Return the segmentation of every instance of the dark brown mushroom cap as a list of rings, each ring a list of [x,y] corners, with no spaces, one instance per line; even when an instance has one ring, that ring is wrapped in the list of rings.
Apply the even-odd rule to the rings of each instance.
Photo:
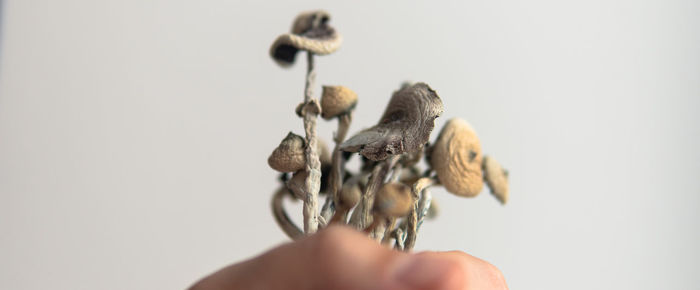
[[[509,195],[508,172],[493,158],[486,155],[483,159],[483,163],[484,179],[486,183],[490,189],[491,193],[503,204],[507,203]]]
[[[407,215],[412,208],[413,204],[413,199],[411,195],[411,188],[404,184],[396,182],[392,182],[383,185],[376,194],[373,209],[374,213],[386,217],[402,217]]]
[[[299,14],[294,22],[291,32],[279,36],[272,45],[270,49],[270,54],[275,61],[280,65],[285,67],[290,66],[294,63],[297,53],[301,50],[310,52],[317,55],[327,55],[337,50],[340,46],[342,42],[342,37],[328,23],[330,16],[326,11],[310,11]]]
[[[281,172],[295,172],[304,168],[306,162],[304,148],[305,150],[305,142],[304,138],[291,132],[281,141],[281,142],[268,158],[268,163],[271,168]]]
[[[362,131],[340,145],[340,149],[349,152],[357,152],[370,159],[376,161],[385,159],[390,155],[400,154],[420,150],[428,140],[434,126],[434,120],[443,113],[443,105],[441,100],[434,90],[424,83],[418,83],[403,88],[394,93],[379,123],[373,127]]]
[[[323,86],[322,96],[321,99],[322,117],[327,120],[348,112],[356,106],[358,98],[356,93],[347,87],[341,86]]]
[[[440,182],[446,189],[449,192],[459,196],[471,197],[478,195],[481,191],[483,187],[483,177],[481,168],[482,160],[482,155],[480,143],[475,131],[467,122],[459,118],[455,118],[448,121],[441,131],[435,143],[430,149],[429,163],[436,172]]]

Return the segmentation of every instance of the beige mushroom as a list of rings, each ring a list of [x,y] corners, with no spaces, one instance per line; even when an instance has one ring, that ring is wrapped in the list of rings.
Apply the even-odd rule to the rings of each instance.
[[[270,49],[270,55],[279,65],[285,67],[290,66],[294,63],[296,56],[299,51],[307,51],[315,55],[327,55],[337,50],[340,46],[342,42],[342,37],[328,23],[330,16],[326,11],[310,11],[299,14],[295,20],[290,33],[286,33],[279,36],[272,45]]]
[[[305,147],[305,142],[304,138],[291,132],[281,141],[281,142],[268,158],[268,163],[271,168],[281,172],[295,172],[304,168],[306,162],[304,149]]]
[[[370,232],[381,223],[386,223],[391,218],[399,218],[408,215],[412,208],[414,202],[411,193],[411,187],[399,182],[391,182],[383,185],[376,194],[372,210],[374,215],[373,223],[364,231]]]
[[[509,193],[508,174],[507,170],[503,169],[501,165],[493,158],[486,155],[483,159],[483,165],[484,179],[490,190],[493,196],[497,199],[503,204],[507,203],[509,197]]]
[[[340,115],[348,112],[356,106],[358,99],[357,94],[350,89],[344,86],[323,86],[321,101],[322,115],[323,119],[329,120]]]
[[[448,121],[441,131],[435,143],[430,150],[429,158],[429,162],[433,170],[435,170],[440,183],[445,187],[447,191],[456,195],[466,197],[473,197],[479,194],[483,187],[483,177],[481,168],[482,160],[482,155],[480,143],[475,131],[467,122],[459,118],[455,118]]]
[[[358,204],[361,198],[362,192],[357,179],[349,179],[342,187],[338,196],[338,200],[335,205],[336,211],[332,219],[331,218],[331,223],[345,221],[347,217],[347,213],[354,207]]]

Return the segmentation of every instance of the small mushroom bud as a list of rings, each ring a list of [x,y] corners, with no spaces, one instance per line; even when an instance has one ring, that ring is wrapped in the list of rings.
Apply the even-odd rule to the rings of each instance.
[[[305,164],[305,156],[304,154],[305,142],[304,138],[291,132],[290,132],[268,158],[268,163],[270,167],[280,172],[295,172],[304,168]]]
[[[447,191],[456,195],[466,197],[473,197],[479,194],[483,187],[483,182],[481,166],[482,162],[482,155],[480,143],[475,131],[467,122],[459,118],[455,118],[448,121],[443,128],[430,152],[429,162],[433,170],[435,170],[440,183],[445,187]]]
[[[339,201],[337,207],[348,210],[353,208],[358,203],[361,198],[362,193],[359,184],[352,182],[354,183],[347,183],[342,186],[339,197]]]
[[[414,203],[411,194],[411,187],[398,182],[391,182],[383,185],[376,194],[373,207],[374,220],[370,226],[365,229],[365,232],[370,233],[379,225],[388,221],[393,218],[397,218],[405,216],[411,211]]]
[[[506,204],[509,198],[509,194],[508,173],[495,159],[488,156],[483,157],[483,163],[484,179],[494,197],[499,200],[502,204]]]
[[[434,120],[443,113],[443,105],[441,100],[434,90],[424,83],[418,83],[403,88],[394,93],[379,123],[373,127],[362,131],[346,141],[341,145],[340,150],[351,152],[357,152],[370,159],[376,161],[385,159],[390,155],[395,155],[420,150],[427,143],[434,126]]]
[[[328,23],[330,16],[326,11],[311,11],[302,13],[296,17],[290,33],[286,33],[279,36],[272,45],[270,49],[270,56],[281,66],[286,67],[290,66],[294,63],[296,56],[299,51],[307,51],[316,55],[327,55],[337,50],[340,46],[342,42],[342,37]]]
[[[383,185],[377,193],[374,201],[373,212],[377,215],[385,217],[402,217],[407,215],[412,208],[413,203],[413,199],[411,195],[411,188],[404,184],[396,182],[391,182]]]
[[[271,168],[284,173],[287,172],[295,172],[304,169],[306,160],[304,149],[305,151],[306,142],[303,137],[290,132],[282,141],[278,147],[271,154],[268,159],[268,163]],[[331,160],[330,152],[325,142],[319,138],[317,141],[317,149],[319,153],[319,158],[323,166],[330,166]]]
[[[321,99],[322,117],[327,120],[329,120],[342,114],[346,113],[355,107],[358,99],[357,94],[348,88],[343,86],[323,86],[323,90]]]
[[[338,200],[336,206],[336,212],[331,220],[331,223],[335,223],[341,221],[345,222],[349,210],[356,206],[359,202],[361,198],[362,191],[358,183],[360,181],[359,178],[351,178],[342,186],[338,196]]]

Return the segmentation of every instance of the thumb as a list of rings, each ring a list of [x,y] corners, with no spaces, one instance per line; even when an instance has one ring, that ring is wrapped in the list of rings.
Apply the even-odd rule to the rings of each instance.
[[[302,289],[306,290],[325,289],[366,289],[370,290],[390,289],[506,289],[502,276],[496,268],[481,260],[460,252],[408,254],[392,250],[382,246],[355,230],[342,226],[331,226],[310,237],[278,247],[254,259],[227,267],[198,282],[191,288],[198,290],[221,289]]]

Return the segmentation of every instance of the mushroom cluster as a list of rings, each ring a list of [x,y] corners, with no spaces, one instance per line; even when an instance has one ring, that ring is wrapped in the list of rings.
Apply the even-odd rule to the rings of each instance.
[[[436,207],[429,188],[442,185],[448,192],[461,197],[475,197],[483,190],[484,181],[496,199],[504,205],[508,199],[508,172],[493,158],[482,154],[480,142],[474,129],[464,120],[457,118],[448,120],[433,143],[429,142],[436,120],[444,111],[442,100],[430,86],[424,83],[405,83],[393,93],[382,116],[377,124],[360,131],[345,141],[352,119],[352,115],[358,101],[357,93],[344,86],[323,86],[320,101],[314,98],[315,76],[314,56],[331,54],[340,47],[343,38],[330,24],[330,14],[324,11],[308,11],[300,14],[294,21],[290,32],[280,35],[270,47],[270,57],[283,68],[293,65],[298,53],[305,51],[308,65],[304,99],[295,112],[303,119],[305,137],[290,132],[272,152],[268,159],[270,167],[280,172],[282,184],[272,198],[272,210],[278,224],[291,239],[298,239],[332,223],[348,224],[367,233],[371,237],[397,249],[408,251],[414,247],[418,230],[425,219],[436,216]],[[337,119],[337,129],[333,139],[335,146],[331,152],[317,136],[316,125],[318,115],[329,121]],[[303,201],[303,228],[294,224],[284,207],[284,198]],[[359,169],[346,168],[346,162],[355,155],[362,159]],[[323,205],[319,206],[319,195],[326,196]],[[426,168],[420,168],[424,158]]]

